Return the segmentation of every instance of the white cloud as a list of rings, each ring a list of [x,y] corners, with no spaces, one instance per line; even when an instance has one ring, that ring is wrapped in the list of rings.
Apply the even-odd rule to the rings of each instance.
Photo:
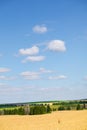
[[[37,33],[41,33],[40,34],[47,32],[47,27],[44,25],[37,25],[33,27],[33,31]]]
[[[7,85],[4,83],[0,83],[0,87]]]
[[[51,73],[54,72],[50,70],[46,70],[45,68],[40,68],[40,72],[43,73]]]
[[[65,42],[61,40],[53,40],[49,42],[47,48],[48,49],[51,51],[59,51],[57,52],[61,51],[64,52],[62,51],[66,51]]]
[[[35,55],[39,53],[39,48],[37,46],[33,46],[33,47],[25,49],[20,49],[19,52],[20,55]]]
[[[32,80],[43,79],[43,78],[40,77],[43,76],[43,72],[44,73],[48,74],[46,73],[50,73],[54,72],[50,70],[46,70],[45,68],[41,68],[37,71],[26,71],[19,74],[23,77],[24,77],[24,79]]]
[[[31,80],[39,80],[37,79],[45,80],[43,79],[50,80],[54,80],[67,79],[67,76],[63,75],[55,76],[51,76],[47,77],[46,75],[45,79],[43,74],[49,74],[55,72],[53,71],[44,69],[46,68],[41,68],[37,71],[29,71],[21,72],[20,74],[24,79]]]
[[[7,72],[11,71],[10,70],[9,68],[0,68],[0,73]]]
[[[54,80],[65,79],[68,77],[64,75],[60,75],[58,76],[51,76],[47,79],[52,80]]]
[[[0,76],[0,80],[5,79],[7,78],[4,76]]]
[[[24,79],[31,80],[35,80],[40,79],[40,76],[38,72],[25,71],[27,72],[22,72],[20,75],[24,77]]]
[[[37,62],[42,61],[46,58],[43,56],[28,56],[27,58],[22,61],[22,63],[25,63],[29,61],[32,62]]]
[[[15,80],[17,78],[15,77],[10,77],[1,75],[0,78],[0,80]]]

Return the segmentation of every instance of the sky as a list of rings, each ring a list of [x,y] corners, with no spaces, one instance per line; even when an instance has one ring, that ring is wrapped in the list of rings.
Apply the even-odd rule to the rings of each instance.
[[[85,0],[14,0],[0,0],[0,103],[7,103],[28,102],[37,101],[60,100],[67,100],[82,99],[87,98],[87,1]]]

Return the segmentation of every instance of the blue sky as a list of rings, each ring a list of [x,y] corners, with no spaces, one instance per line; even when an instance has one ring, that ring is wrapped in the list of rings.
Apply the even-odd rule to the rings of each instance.
[[[87,0],[47,0],[17,0],[13,1],[9,0],[1,0],[0,3],[0,103],[24,102],[38,101],[49,100],[66,100],[87,98],[87,68],[86,70],[87,64]]]

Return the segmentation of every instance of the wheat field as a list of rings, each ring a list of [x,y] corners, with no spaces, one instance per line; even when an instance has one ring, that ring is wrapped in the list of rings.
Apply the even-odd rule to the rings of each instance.
[[[9,115],[5,116],[7,115],[0,116],[0,130],[87,130],[87,111],[85,110],[81,110],[83,111],[62,111],[52,112],[51,114],[39,115],[34,115],[32,116],[28,115],[24,116],[12,115],[11,116]]]

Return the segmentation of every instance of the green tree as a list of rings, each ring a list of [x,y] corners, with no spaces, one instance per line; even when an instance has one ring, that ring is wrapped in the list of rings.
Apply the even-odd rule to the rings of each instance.
[[[86,109],[86,104],[84,102],[83,107],[83,109]]]
[[[25,113],[23,108],[21,107],[20,107],[17,112],[18,115],[24,115]]]
[[[34,115],[34,107],[30,107],[30,115]]]
[[[30,115],[32,115],[45,114],[46,112],[46,107],[41,105],[35,105],[37,106],[30,107]]]
[[[66,110],[71,110],[71,107],[69,106],[67,106]]]
[[[61,106],[57,109],[60,111],[66,110],[65,109],[65,107],[63,106]]]
[[[80,110],[81,108],[79,103],[76,108],[76,110]]]
[[[40,114],[45,114],[46,112],[46,107],[44,106],[40,106]]]
[[[47,113],[51,113],[52,110],[51,109],[50,105],[48,103],[47,108]]]

